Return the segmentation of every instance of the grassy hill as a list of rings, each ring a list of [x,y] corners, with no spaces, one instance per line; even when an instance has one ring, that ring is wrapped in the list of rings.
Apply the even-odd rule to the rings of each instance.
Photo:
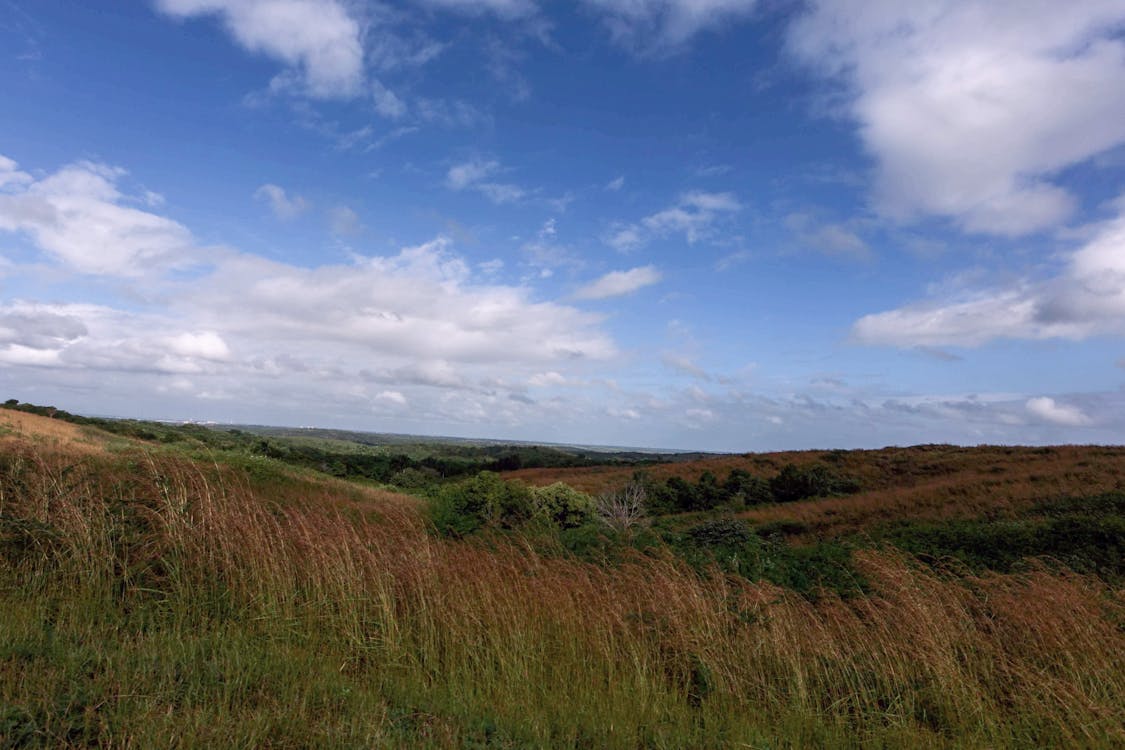
[[[547,486],[561,477],[588,489],[647,488],[650,508],[632,525],[617,528],[586,495],[531,490],[489,475],[445,478],[410,495],[332,476],[321,468],[247,449],[238,434],[228,443],[138,437],[25,412],[0,410],[0,747],[707,747],[1118,747],[1125,743],[1125,590],[1120,579],[1125,453],[1108,448],[964,449],[941,446],[899,450],[726,457],[686,463],[512,473]],[[462,533],[440,533],[449,512],[481,521]],[[582,513],[542,516],[560,497]],[[831,495],[799,497],[811,488]]]

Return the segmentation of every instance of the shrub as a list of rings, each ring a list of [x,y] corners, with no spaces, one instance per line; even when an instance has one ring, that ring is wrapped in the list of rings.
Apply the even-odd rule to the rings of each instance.
[[[517,528],[532,517],[534,507],[530,490],[520,482],[506,482],[493,472],[480,472],[476,477],[443,488],[438,493],[431,506],[431,520],[440,533],[450,536],[464,536],[489,526],[506,529]]]
[[[398,487],[410,490],[426,489],[440,480],[440,475],[436,470],[426,467],[419,468],[407,467],[393,474],[390,479],[390,483]]]
[[[575,528],[583,525],[594,516],[594,502],[590,496],[577,490],[562,482],[557,482],[544,487],[536,487],[531,490],[531,499],[534,515],[549,521],[561,529]]]
[[[674,545],[685,560],[695,568],[701,570],[716,564],[724,571],[755,579],[761,574],[761,559],[762,542],[753,533],[745,522],[730,518],[707,521],[688,529]]]
[[[672,476],[666,482],[668,494],[673,506],[678,511],[690,511],[698,509],[699,505],[697,488],[678,476]]]
[[[846,494],[858,491],[859,484],[853,479],[838,476],[825,466],[813,466],[802,469],[791,463],[783,466],[779,474],[770,480],[769,484],[774,500],[778,502],[792,502],[811,497],[821,497]]]
[[[744,469],[732,469],[724,485],[726,492],[732,501],[739,502],[749,506],[772,502],[773,498],[769,482],[759,477],[753,476]]]

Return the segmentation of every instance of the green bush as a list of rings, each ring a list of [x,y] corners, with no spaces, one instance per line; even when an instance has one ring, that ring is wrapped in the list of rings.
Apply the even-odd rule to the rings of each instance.
[[[769,482],[760,477],[754,476],[742,469],[732,469],[724,485],[725,490],[732,501],[741,503],[749,506],[772,502],[773,496]]]
[[[893,527],[887,534],[888,540],[905,551],[933,559],[953,558],[977,570],[1011,571],[1026,557],[1045,557],[1056,560],[1079,572],[1096,574],[1108,580],[1117,581],[1125,579],[1125,518],[1114,515],[1097,516],[1080,514],[1042,519],[1003,520],[960,520],[941,522],[915,522]]]
[[[591,520],[594,514],[594,503],[590,496],[577,490],[562,482],[557,482],[548,486],[532,488],[531,497],[534,515],[548,521],[561,529],[578,528]]]
[[[701,571],[716,564],[723,571],[744,576],[752,580],[760,577],[762,570],[762,542],[745,522],[731,518],[723,518],[704,522],[688,529],[682,535],[671,539],[672,545],[689,564]]]
[[[476,477],[443,488],[438,492],[431,505],[431,519],[437,531],[448,536],[465,536],[487,527],[510,529],[523,525],[532,517],[534,509],[531,492],[526,486],[518,482],[507,482],[494,472],[480,472]]]
[[[791,502],[813,497],[823,497],[853,493],[859,490],[859,484],[853,479],[838,476],[827,467],[818,465],[802,468],[791,463],[783,466],[779,474],[770,480],[769,485],[775,502]]]

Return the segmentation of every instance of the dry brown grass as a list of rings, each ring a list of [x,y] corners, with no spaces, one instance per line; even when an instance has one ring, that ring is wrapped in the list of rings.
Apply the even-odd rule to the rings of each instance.
[[[105,589],[112,601],[159,592],[168,601],[205,602],[214,591],[263,632],[306,632],[357,681],[377,679],[447,715],[484,716],[539,746],[588,742],[600,747],[735,745],[755,739],[781,745],[823,744],[826,737],[896,746],[1120,746],[1125,744],[1125,596],[1095,579],[1043,570],[1017,575],[956,576],[921,568],[898,554],[862,553],[857,563],[872,584],[871,596],[847,600],[826,596],[814,603],[771,585],[721,577],[701,578],[672,558],[638,558],[614,569],[536,554],[516,541],[492,540],[487,547],[431,537],[412,503],[381,495],[352,496],[333,504],[316,488],[305,498],[264,496],[236,472],[163,455],[141,454],[109,459],[26,445],[7,463],[0,512],[54,529],[50,542],[19,564],[26,577],[71,589]]]
[[[84,428],[77,425],[43,416],[9,409],[0,409],[0,440],[10,445],[21,440],[29,440],[55,447],[64,447],[70,450],[87,453],[98,453],[105,451],[105,441],[99,437],[99,432],[91,428]]]
[[[796,520],[806,523],[815,534],[853,532],[884,521],[915,519],[933,520],[1001,515],[1020,510],[1041,501],[1069,495],[1085,495],[1125,488],[1125,447],[1063,446],[1046,448],[924,446],[866,451],[831,452],[811,451],[726,456],[683,463],[660,464],[646,470],[658,482],[677,476],[694,483],[703,471],[712,471],[721,481],[736,467],[769,479],[786,463],[802,465],[825,463],[840,473],[857,478],[866,490],[855,495],[754,508],[741,513],[742,517],[757,522]],[[517,478],[536,486],[562,481],[590,493],[624,485],[633,475],[632,467],[586,467],[569,469],[528,469],[505,473],[505,478]]]

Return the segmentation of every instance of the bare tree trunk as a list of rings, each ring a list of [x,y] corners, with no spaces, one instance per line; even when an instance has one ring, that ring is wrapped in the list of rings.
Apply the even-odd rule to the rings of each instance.
[[[635,481],[618,490],[601,492],[596,499],[596,514],[600,521],[612,529],[630,537],[636,526],[643,523],[646,517],[645,501],[646,497],[644,486]]]

